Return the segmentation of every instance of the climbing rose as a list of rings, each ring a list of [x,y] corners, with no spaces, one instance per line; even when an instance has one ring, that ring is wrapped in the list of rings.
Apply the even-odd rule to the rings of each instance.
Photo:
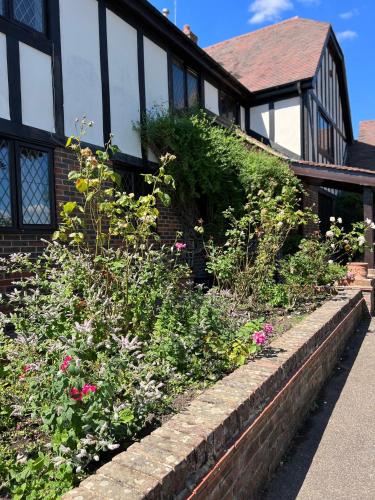
[[[63,362],[60,366],[60,370],[63,372],[65,372],[69,366],[70,363],[73,358],[71,357],[73,356],[66,356],[63,361]]]
[[[186,244],[184,243],[177,242],[175,245],[176,249],[179,251],[184,250],[186,248]]]
[[[73,387],[70,391],[70,397],[75,400],[77,401],[81,401],[82,399],[82,392],[75,387]]]
[[[333,231],[330,230],[326,232],[326,236],[329,237],[333,237],[334,235]]]
[[[252,337],[254,342],[258,345],[263,345],[266,341],[266,334],[262,331],[258,331],[260,332],[255,332]]]
[[[82,394],[86,395],[87,394],[90,392],[96,392],[97,388],[95,385],[87,384],[85,384],[82,389]]]
[[[272,334],[274,330],[273,326],[271,324],[265,323],[267,324],[264,324],[263,328],[263,332],[267,335]]]

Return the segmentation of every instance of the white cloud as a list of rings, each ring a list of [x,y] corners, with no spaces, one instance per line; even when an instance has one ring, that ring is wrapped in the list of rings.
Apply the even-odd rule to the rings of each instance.
[[[345,19],[350,19],[355,16],[359,15],[359,10],[355,8],[349,11],[345,12],[344,12],[340,14],[339,15],[340,18]]]
[[[291,0],[256,0],[250,5],[249,10],[252,15],[249,21],[252,24],[259,24],[268,21],[274,21],[280,19],[282,12],[293,9],[293,4]]]
[[[350,30],[345,30],[347,31],[344,31],[337,33],[337,36],[338,40],[342,41],[347,40],[352,40],[358,37],[358,33],[354,31]]]

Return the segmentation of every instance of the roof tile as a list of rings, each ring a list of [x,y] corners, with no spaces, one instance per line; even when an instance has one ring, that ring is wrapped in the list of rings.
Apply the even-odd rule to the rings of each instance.
[[[254,92],[310,78],[315,75],[325,42],[330,29],[330,24],[296,17],[219,43],[206,48],[205,51],[250,90]]]

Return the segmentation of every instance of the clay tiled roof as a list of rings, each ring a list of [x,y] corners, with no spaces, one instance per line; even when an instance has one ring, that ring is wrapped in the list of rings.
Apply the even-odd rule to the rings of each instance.
[[[359,166],[360,167],[370,169],[375,171],[375,120],[370,121],[364,121],[360,122],[359,139],[349,146],[348,157],[348,162]]]
[[[330,24],[296,17],[231,39],[206,48],[206,52],[250,90],[254,92],[294,82],[311,78],[315,75],[325,42],[330,30]]]
[[[359,141],[370,145],[375,146],[375,120],[370,120],[366,121],[360,121]]]

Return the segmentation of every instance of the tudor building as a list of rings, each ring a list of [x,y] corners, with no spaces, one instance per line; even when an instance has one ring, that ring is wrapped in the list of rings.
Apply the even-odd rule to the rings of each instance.
[[[127,186],[134,190],[139,172],[147,170],[155,159],[143,148],[134,126],[145,112],[159,106],[178,109],[200,105],[224,124],[234,122],[243,130],[284,154],[298,175],[304,178],[316,202],[330,191],[348,187],[361,190],[375,185],[375,177],[371,169],[345,167],[353,139],[343,54],[329,24],[296,18],[229,40],[203,50],[196,44],[189,28],[183,33],[145,0],[0,0],[0,255],[19,250],[38,253],[40,236],[50,234],[57,224],[59,204],[72,198],[74,194],[66,175],[74,165],[74,156],[64,149],[66,137],[75,133],[75,119],[86,116],[96,124],[85,136],[85,142],[96,147],[102,147],[112,132],[122,152],[116,158],[116,168],[122,175]],[[175,231],[180,228],[177,214],[170,210],[162,213],[157,229],[165,240],[173,239]],[[367,214],[372,213],[372,189],[365,196]]]

